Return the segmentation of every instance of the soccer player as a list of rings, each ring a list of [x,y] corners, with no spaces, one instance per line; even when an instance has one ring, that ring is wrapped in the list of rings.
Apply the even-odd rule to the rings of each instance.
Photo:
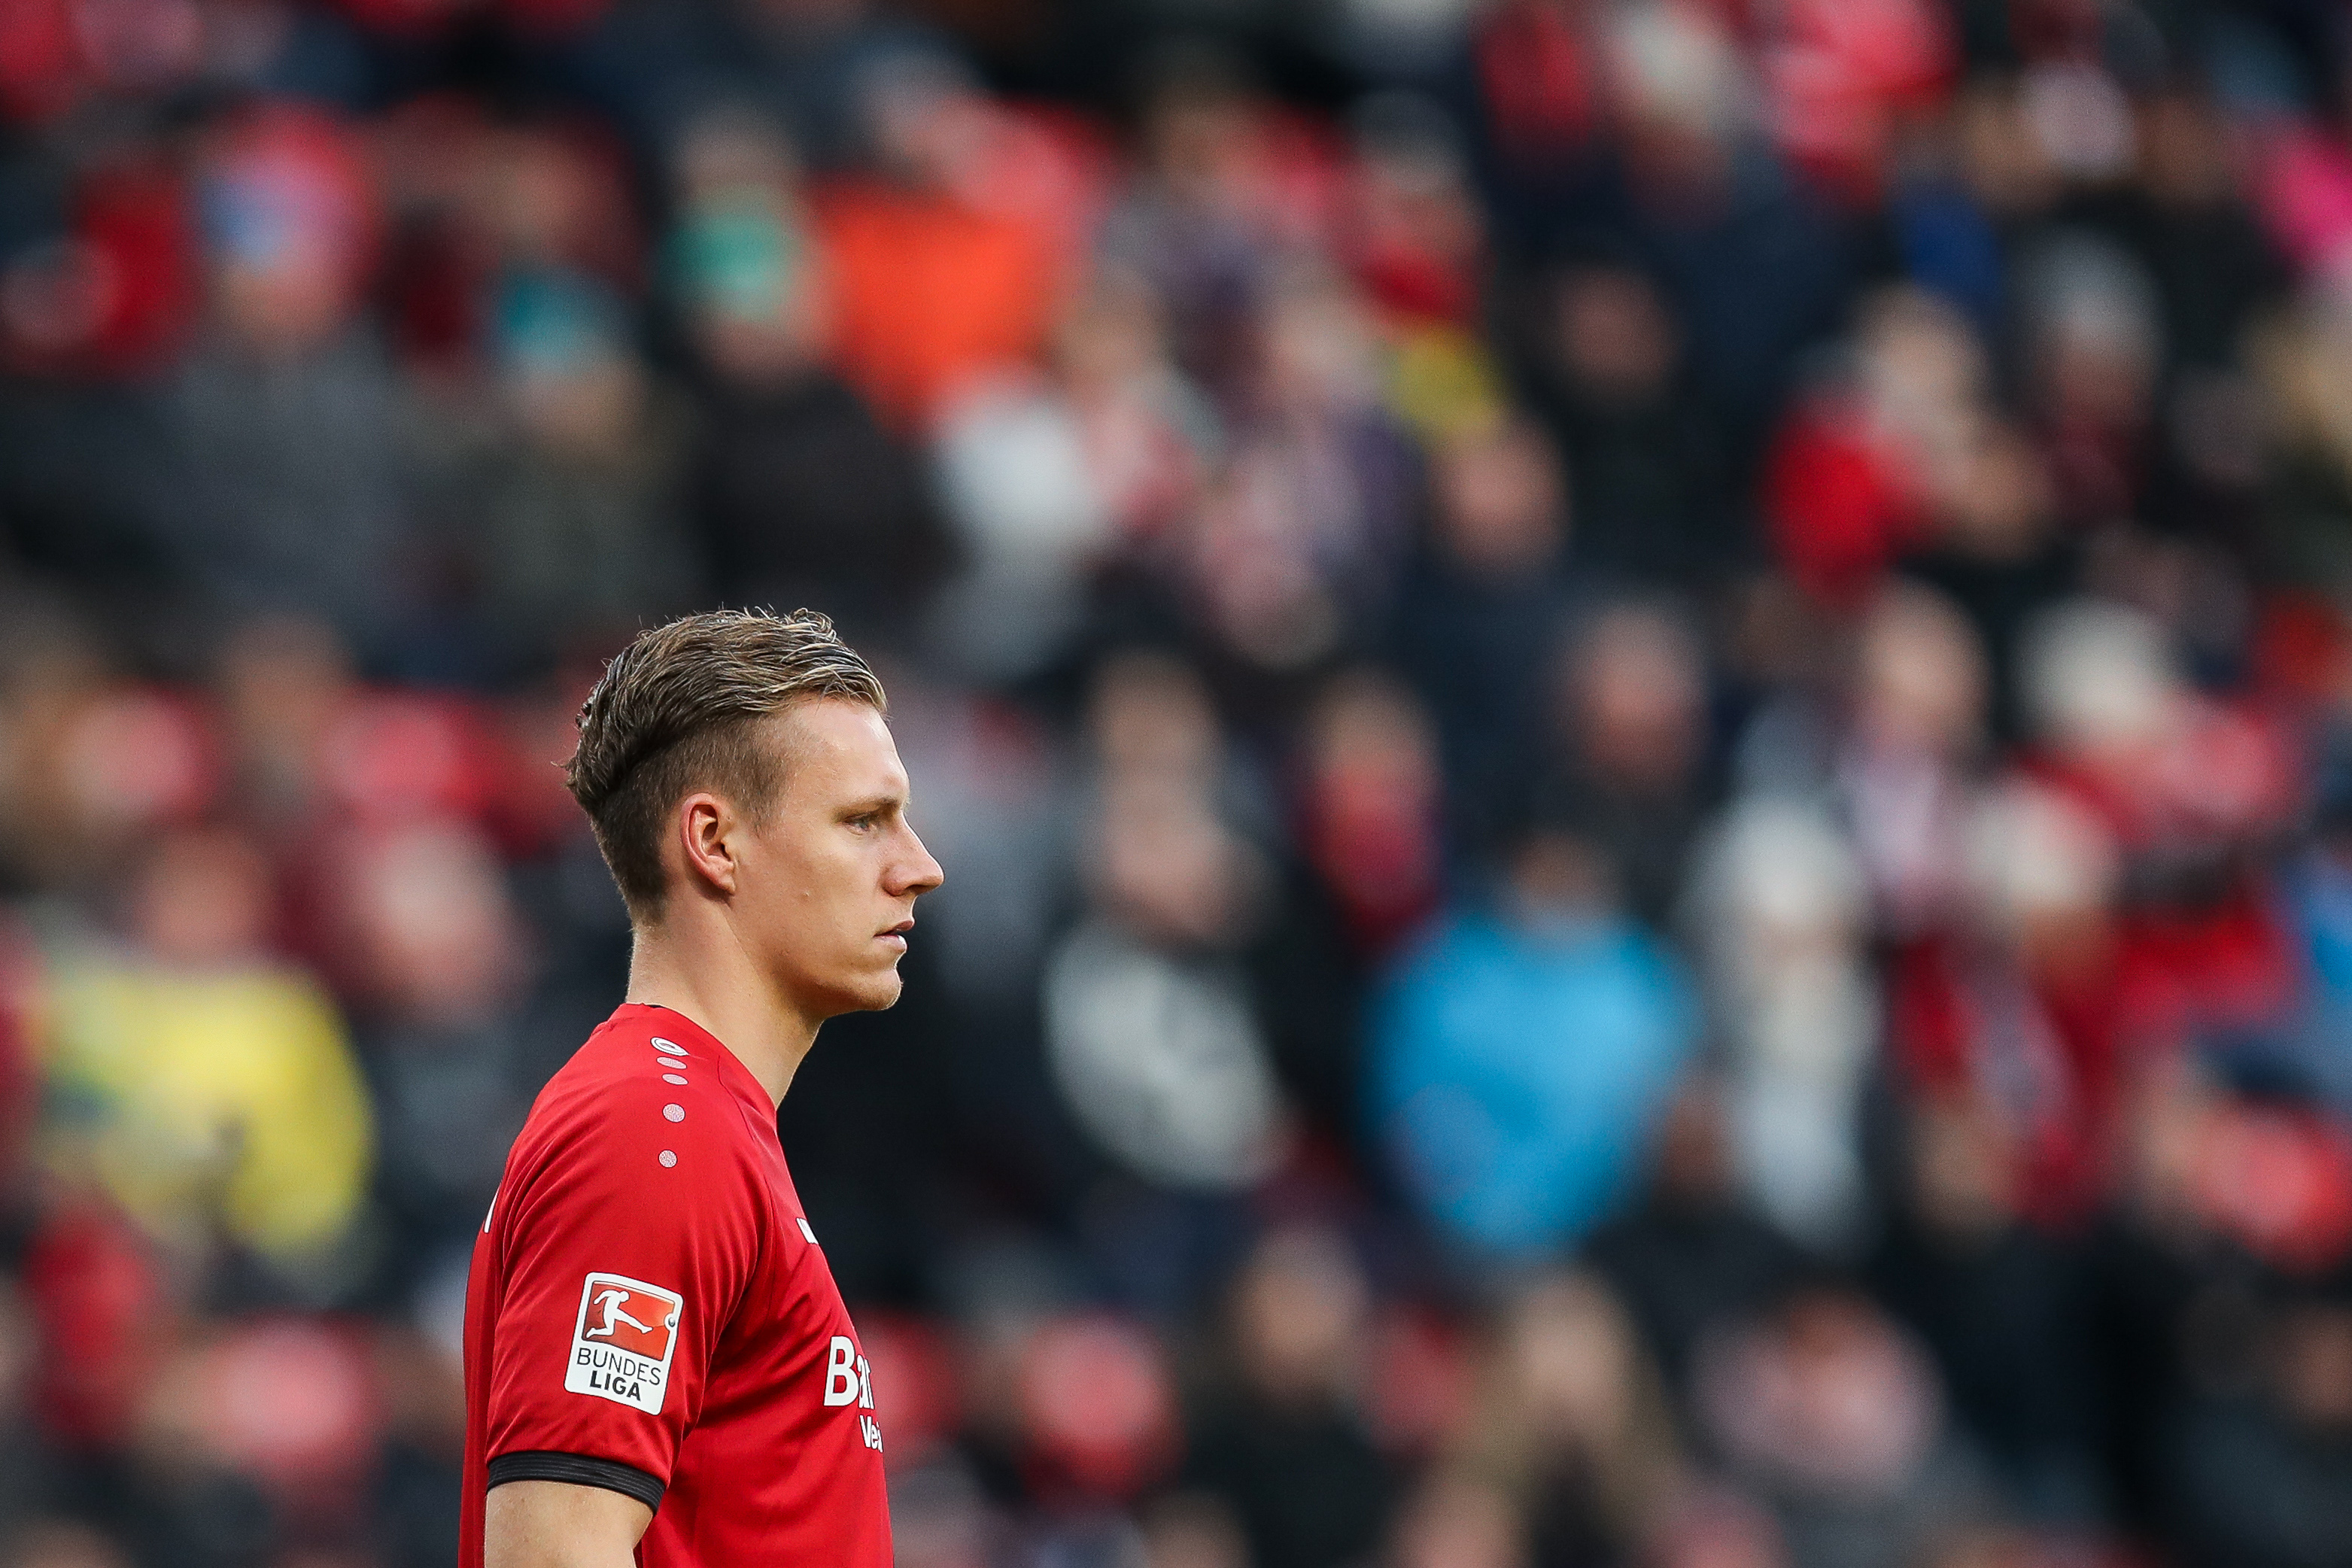
[[[802,1212],[776,1134],[777,1106],[826,1018],[895,1003],[916,900],[943,876],[907,820],[908,780],[889,734],[881,685],[822,615],[724,613],[692,616],[642,634],[613,661],[583,706],[567,778],[630,910],[635,942],[626,1000],[544,1089],[516,1141],[475,1249],[467,1299],[462,1568],[625,1568],[634,1557],[646,1568],[888,1568],[892,1559],[881,1448],[867,1365],[816,1237]]]

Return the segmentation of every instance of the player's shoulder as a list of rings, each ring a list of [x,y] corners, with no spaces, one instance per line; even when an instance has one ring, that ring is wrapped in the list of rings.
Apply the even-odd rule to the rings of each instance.
[[[682,1158],[687,1150],[741,1162],[756,1148],[758,1129],[727,1077],[744,1069],[719,1058],[719,1047],[691,1026],[668,1026],[660,1009],[625,1006],[597,1029],[541,1091],[526,1124],[522,1143],[550,1152],[566,1148],[622,1155],[643,1149]]]
[[[709,1037],[608,1025],[597,1030],[541,1092],[511,1152],[485,1230],[495,1232],[502,1268],[536,1257],[578,1260],[582,1247],[617,1237],[649,1245],[665,1237],[679,1245],[753,1249],[775,1222],[777,1200],[751,1097],[758,1091],[738,1062],[714,1060]],[[616,1266],[601,1252],[585,1266],[603,1269]]]

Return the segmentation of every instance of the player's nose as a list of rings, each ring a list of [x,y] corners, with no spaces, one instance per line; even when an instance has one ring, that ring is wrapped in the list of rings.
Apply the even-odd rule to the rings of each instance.
[[[923,844],[919,837],[909,827],[906,832],[908,852],[895,868],[898,873],[896,883],[890,890],[894,896],[919,896],[939,888],[944,882],[944,869]]]

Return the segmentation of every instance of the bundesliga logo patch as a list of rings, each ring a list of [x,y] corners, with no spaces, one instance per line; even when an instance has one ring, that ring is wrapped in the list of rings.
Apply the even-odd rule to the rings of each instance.
[[[682,1305],[680,1295],[625,1277],[603,1272],[587,1275],[564,1382],[565,1390],[608,1399],[652,1414],[660,1413],[666,1393]]]

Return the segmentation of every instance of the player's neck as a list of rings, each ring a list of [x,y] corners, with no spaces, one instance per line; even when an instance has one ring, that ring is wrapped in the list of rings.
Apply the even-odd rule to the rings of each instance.
[[[734,941],[700,942],[666,927],[635,931],[626,1002],[660,1005],[680,1014],[720,1041],[762,1087],[771,1100],[779,1104],[813,1045],[821,1019],[806,1017],[780,994]]]

